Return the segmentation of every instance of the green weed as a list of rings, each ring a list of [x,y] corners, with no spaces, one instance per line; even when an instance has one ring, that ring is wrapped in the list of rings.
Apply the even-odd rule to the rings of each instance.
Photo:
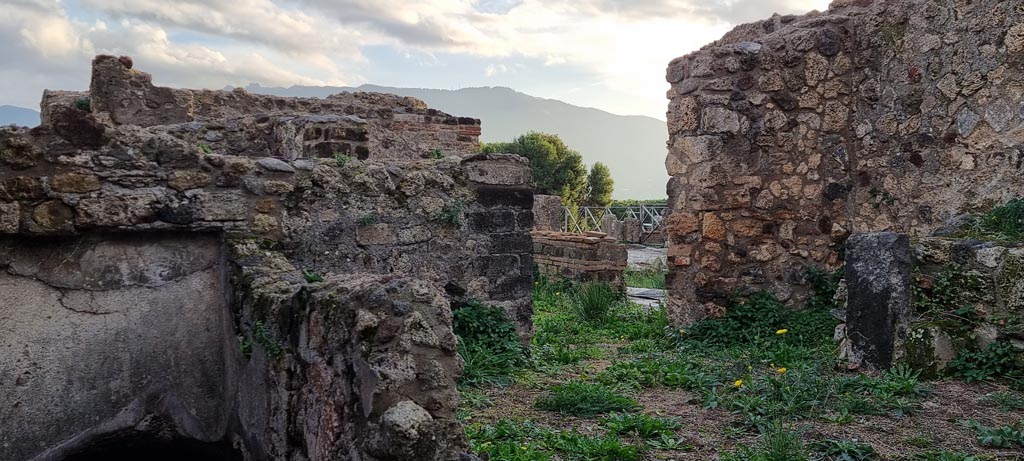
[[[635,447],[624,444],[617,438],[612,436],[598,437],[584,435],[574,431],[555,431],[538,426],[532,423],[508,420],[501,420],[492,425],[470,425],[466,430],[473,452],[493,461],[533,461],[550,460],[557,455],[559,460],[586,461],[635,461],[639,459],[639,450]]]
[[[1002,391],[986,395],[982,400],[984,403],[998,407],[1001,411],[1006,412],[1024,410],[1024,395],[1018,393],[1007,391]]]
[[[372,212],[362,215],[357,222],[359,227],[366,227],[375,224],[379,222],[379,215],[375,212]]]
[[[947,370],[950,375],[963,378],[967,383],[984,381],[997,378],[1005,378],[1018,379],[1024,376],[1024,364],[1018,351],[1007,341],[996,341],[982,349],[961,351],[957,358],[949,362]]]
[[[624,293],[607,283],[599,282],[588,282],[581,285],[575,290],[574,307],[580,318],[586,321],[598,323],[607,322],[617,307],[625,301]]]
[[[253,335],[254,342],[263,348],[268,357],[274,360],[280,359],[283,354],[284,350],[282,345],[272,337],[270,333],[267,329],[263,321],[257,320],[254,324]]]
[[[968,231],[969,236],[982,239],[1008,241],[1020,241],[1024,236],[1024,198],[1017,197],[1010,200],[1003,205],[994,208],[990,211],[974,218],[971,227]]]
[[[474,300],[453,310],[453,328],[459,339],[459,352],[465,363],[463,375],[460,382],[465,385],[500,384],[507,383],[511,374],[525,363],[524,351],[519,341],[515,326],[501,307],[486,305]]]
[[[877,451],[870,445],[848,440],[826,440],[812,445],[812,448],[817,454],[814,461],[872,461],[877,459],[878,455]]]
[[[455,228],[461,227],[464,221],[464,214],[465,204],[460,200],[456,200],[450,204],[446,205],[433,216],[433,220],[444,225]]]
[[[321,282],[324,280],[322,275],[312,270],[308,269],[304,269],[302,272],[303,276],[307,283],[316,283]]]
[[[961,453],[957,453],[945,451],[929,451],[917,454],[913,459],[919,461],[981,461],[984,459],[977,456]]]
[[[674,435],[674,431],[681,427],[677,418],[656,418],[643,414],[621,413],[612,413],[607,417],[603,419],[602,424],[611,433],[617,435],[628,435],[646,439],[651,439]]]
[[[333,157],[337,166],[340,168],[342,168],[352,160],[353,160],[353,157],[349,155],[341,153],[335,153]]]
[[[590,383],[579,381],[575,381],[564,384],[558,385],[551,388],[548,394],[536,399],[535,408],[583,417],[590,417],[611,412],[617,412],[632,411],[638,409],[638,405],[635,401],[616,392],[611,388],[599,383]]]
[[[627,269],[624,274],[626,285],[630,287],[657,289],[666,289],[665,272],[656,270],[643,270]]]
[[[974,420],[963,420],[958,423],[964,427],[972,429],[976,432],[977,441],[982,447],[1001,448],[1024,447],[1024,431],[1021,430],[1024,425],[1024,419],[1013,426],[988,427]]]

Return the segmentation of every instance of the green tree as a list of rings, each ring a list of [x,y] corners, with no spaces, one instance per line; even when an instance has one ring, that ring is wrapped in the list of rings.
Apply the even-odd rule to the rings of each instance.
[[[612,202],[611,198],[614,186],[614,182],[611,176],[609,168],[602,163],[597,162],[592,166],[587,179],[587,186],[588,192],[586,202],[587,205],[600,206],[605,206]]]
[[[490,143],[482,146],[482,153],[508,153],[520,155],[529,160],[537,193],[561,196],[565,204],[578,204],[585,200],[587,195],[587,170],[579,153],[571,149],[556,135],[532,132],[507,143]]]

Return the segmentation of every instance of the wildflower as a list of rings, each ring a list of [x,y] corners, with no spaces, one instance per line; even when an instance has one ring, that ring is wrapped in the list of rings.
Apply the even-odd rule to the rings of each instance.
[[[784,374],[789,370],[785,367],[781,367],[776,369],[776,372],[780,374]]]
[[[743,384],[743,380],[741,379],[737,380],[733,383],[733,385],[736,389],[737,388],[741,387]]]
[[[522,447],[521,445],[521,449],[524,451],[528,450],[527,449],[527,446],[523,445]]]
[[[776,331],[777,336],[778,335],[784,335],[788,333],[788,329],[780,329]]]
[[[678,333],[681,335],[685,334],[685,330],[684,329],[680,329],[679,331],[678,329]]]
[[[558,296],[560,295],[560,292],[556,292],[555,295]]]

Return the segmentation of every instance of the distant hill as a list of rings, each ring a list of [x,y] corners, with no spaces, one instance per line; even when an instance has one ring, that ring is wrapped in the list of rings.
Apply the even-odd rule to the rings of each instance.
[[[576,106],[556,100],[535,97],[502,87],[470,88],[455,90],[400,88],[365,85],[357,87],[317,87],[295,86],[287,88],[268,87],[252,84],[245,88],[250,92],[283,96],[322,97],[344,91],[383,92],[415,97],[424,101],[431,107],[456,115],[482,119],[482,142],[507,141],[531,131],[545,132],[559,135],[570,147],[580,152],[588,164],[599,161],[610,167],[615,184],[615,199],[644,199],[665,197],[668,177],[664,165],[668,135],[665,122],[646,116],[620,116],[596,109]]]
[[[30,109],[7,105],[0,105],[0,126],[15,124],[15,125],[33,127],[38,126],[40,122],[40,115],[38,111]]]

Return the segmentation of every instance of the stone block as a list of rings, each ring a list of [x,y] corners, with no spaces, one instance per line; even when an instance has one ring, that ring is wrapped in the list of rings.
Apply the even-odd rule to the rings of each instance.
[[[20,219],[20,205],[16,202],[11,203],[0,203],[0,234],[14,234],[18,232]]]
[[[848,288],[847,316],[847,333],[851,343],[850,357],[851,367],[864,367],[874,369],[887,369],[903,354],[898,350],[906,340],[913,311],[911,301],[911,271],[913,262],[908,235],[888,232],[879,233],[854,234],[847,241],[846,279]]]
[[[358,227],[356,231],[356,241],[361,245],[386,245],[394,243],[396,238],[391,226],[385,222]]]
[[[101,183],[98,177],[93,174],[71,173],[61,173],[53,176],[50,180],[50,188],[56,192],[69,193],[85,193],[97,191],[101,189]]]
[[[520,156],[508,154],[479,154],[462,161],[469,180],[478,184],[510,186],[522,186],[532,183],[532,172],[527,161]]]

